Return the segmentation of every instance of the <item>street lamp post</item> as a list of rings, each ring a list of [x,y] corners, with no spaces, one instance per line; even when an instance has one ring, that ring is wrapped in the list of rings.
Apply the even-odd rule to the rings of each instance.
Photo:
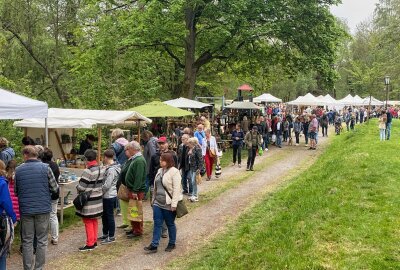
[[[390,83],[390,78],[387,74],[384,79],[385,84],[386,88],[386,110],[388,106],[389,87]]]

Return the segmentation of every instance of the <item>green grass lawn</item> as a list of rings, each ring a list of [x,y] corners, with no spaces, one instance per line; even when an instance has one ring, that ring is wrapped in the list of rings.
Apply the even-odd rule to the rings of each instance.
[[[260,199],[260,203],[242,216],[239,223],[230,225],[227,232],[220,235],[204,248],[188,257],[172,265],[173,268],[202,269],[400,269],[400,181],[399,136],[400,122],[396,119],[393,124],[392,140],[383,142],[379,142],[379,132],[376,120],[362,127],[357,126],[356,131],[343,134],[334,138],[332,143],[311,168],[289,181],[276,192]]]

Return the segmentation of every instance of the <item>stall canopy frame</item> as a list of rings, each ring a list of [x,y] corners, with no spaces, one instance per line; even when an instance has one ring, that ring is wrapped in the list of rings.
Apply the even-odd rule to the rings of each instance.
[[[183,97],[182,97],[175,99],[162,102],[164,103],[171,106],[178,108],[193,109],[201,109],[207,107],[212,107],[213,105],[195,100],[188,99]]]

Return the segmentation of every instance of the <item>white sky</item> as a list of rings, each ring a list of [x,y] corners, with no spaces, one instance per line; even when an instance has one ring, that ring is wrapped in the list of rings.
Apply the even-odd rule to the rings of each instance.
[[[342,0],[342,4],[338,6],[333,6],[330,11],[337,17],[345,19],[350,29],[353,34],[355,33],[356,27],[359,23],[364,21],[372,16],[375,6],[380,0]]]

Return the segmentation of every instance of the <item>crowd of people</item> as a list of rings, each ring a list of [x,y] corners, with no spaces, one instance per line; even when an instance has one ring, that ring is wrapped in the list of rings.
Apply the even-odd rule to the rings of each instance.
[[[152,253],[157,252],[161,238],[169,238],[165,251],[170,252],[175,249],[177,232],[175,222],[177,205],[186,195],[189,202],[199,202],[198,184],[203,176],[209,181],[213,176],[213,171],[215,164],[219,168],[219,160],[223,152],[218,147],[217,138],[212,134],[210,121],[203,116],[194,130],[186,126],[179,134],[179,146],[173,151],[166,136],[155,137],[151,131],[146,130],[141,133],[141,143],[127,140],[121,129],[114,129],[112,133],[113,142],[107,150],[102,153],[102,164],[97,159],[97,152],[92,149],[93,137],[88,135],[81,147],[86,161],[86,166],[76,186],[78,194],[89,193],[89,198],[81,209],[76,209],[76,215],[82,218],[86,233],[86,243],[78,250],[83,252],[94,250],[98,244],[109,244],[116,241],[116,229],[123,229],[128,239],[142,237],[144,230],[143,215],[139,218],[132,218],[130,212],[133,206],[140,212],[143,200],[150,200],[153,211],[153,235],[151,243],[144,248],[145,252]],[[59,240],[59,227],[57,215],[57,206],[59,198],[59,189],[58,180],[60,173],[58,166],[54,161],[51,149],[38,145],[28,136],[21,141],[24,145],[22,155],[24,162],[17,167],[16,154],[6,138],[0,138],[0,187],[2,224],[9,224],[10,238],[0,251],[0,269],[5,269],[6,259],[12,238],[14,224],[20,223],[21,247],[24,269],[42,269],[45,264],[45,258],[49,235],[51,244],[57,245]],[[340,134],[343,121],[349,131],[359,122],[363,123],[368,115],[375,115],[379,118],[380,140],[390,139],[392,117],[396,117],[391,110],[378,110],[368,113],[362,108],[345,108],[339,113],[334,110],[327,111],[320,108],[308,108],[300,114],[291,113],[277,108],[264,116],[256,116],[249,120],[246,115],[237,123],[230,135],[233,150],[232,165],[240,168],[242,164],[241,152],[244,147],[248,150],[246,171],[253,171],[255,158],[272,145],[282,149],[283,144],[299,146],[300,138],[304,134],[304,145],[315,151],[317,147],[319,130],[323,136],[328,136],[328,127],[334,125],[339,131],[335,134]],[[122,223],[116,227],[115,213],[122,214]],[[98,218],[102,219],[102,232],[98,234]],[[221,172],[215,171],[216,177]]]

